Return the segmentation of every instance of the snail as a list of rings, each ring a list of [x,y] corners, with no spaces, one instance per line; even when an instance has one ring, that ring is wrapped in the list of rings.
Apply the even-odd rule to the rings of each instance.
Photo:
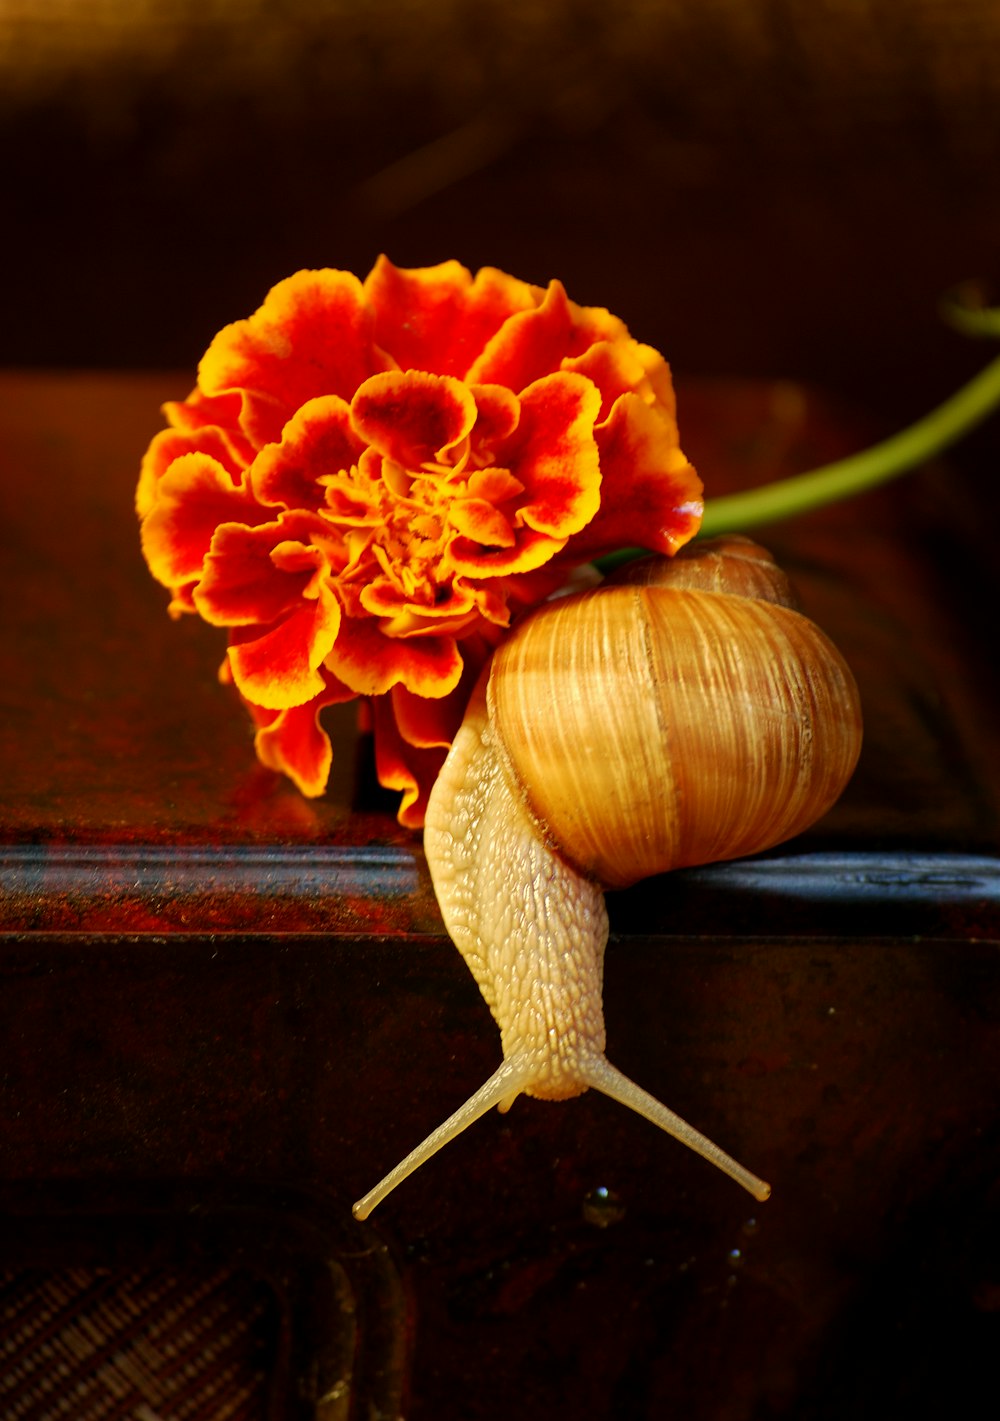
[[[763,1201],[771,1191],[766,1184],[607,1062],[601,997],[603,960],[608,931],[604,892],[671,869],[738,857],[769,848],[806,828],[833,804],[852,773],[860,749],[861,720],[857,689],[843,658],[822,631],[795,609],[788,581],[766,550],[741,537],[692,544],[673,558],[644,558],[590,591],[554,600],[529,615],[500,646],[485,670],[430,798],[425,827],[425,851],[445,924],[500,1027],[504,1061],[476,1093],[353,1207],[360,1220],[416,1168],[494,1105],[505,1112],[521,1092],[546,1099],[567,1099],[592,1087],[633,1109],[704,1156]]]

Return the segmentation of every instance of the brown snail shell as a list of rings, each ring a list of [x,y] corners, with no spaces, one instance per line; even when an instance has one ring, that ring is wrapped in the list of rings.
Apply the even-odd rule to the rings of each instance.
[[[646,559],[594,590],[548,603],[528,617],[498,650],[485,673],[430,799],[425,832],[426,854],[445,923],[501,1028],[504,1063],[475,1095],[354,1207],[361,1219],[419,1164],[494,1104],[506,1110],[520,1092],[558,1100],[594,1087],[630,1106],[716,1163],[761,1199],[770,1188],[610,1065],[605,1058],[601,983],[608,924],[602,891],[679,867],[757,853],[800,832],[832,806],[850,776],[860,750],[861,715],[852,674],[828,638],[795,609],[786,579],[765,551],[744,539],[723,539],[687,548],[674,559]]]
[[[752,854],[791,837],[819,818],[839,795],[857,759],[860,718],[851,674],[824,632],[792,608],[787,580],[764,550],[742,541],[695,556],[643,560],[625,581],[553,603],[526,621],[494,656],[487,694],[489,712],[530,809],[562,854],[608,887],[620,887],[667,870]],[[703,573],[722,586],[696,585]]]

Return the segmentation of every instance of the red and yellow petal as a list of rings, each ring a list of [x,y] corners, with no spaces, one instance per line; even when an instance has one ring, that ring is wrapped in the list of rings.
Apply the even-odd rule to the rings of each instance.
[[[136,510],[140,519],[144,518],[156,501],[158,484],[173,462],[186,454],[202,453],[213,459],[232,474],[232,483],[239,484],[250,458],[244,458],[238,441],[234,441],[229,433],[216,426],[207,426],[189,430],[169,428],[154,436],[143,458],[140,469],[140,477],[136,492]]]
[[[497,506],[515,501],[524,493],[524,485],[508,470],[497,466],[473,471],[468,480],[468,495],[472,498],[485,500]]]
[[[497,578],[537,571],[564,550],[567,538],[558,538],[527,528],[518,530],[515,546],[508,548],[486,547],[466,537],[456,536],[449,545],[449,557],[457,573],[472,578]]]
[[[401,792],[402,798],[397,817],[402,826],[418,829],[423,826],[429,794],[439,774],[447,754],[446,748],[419,748],[408,744],[403,740],[394,717],[391,698],[382,696],[372,702],[372,713],[375,748],[376,773],[380,784],[387,789]]]
[[[249,490],[239,484],[233,472],[207,453],[191,452],[175,458],[156,484],[155,502],[143,521],[141,532],[142,548],[153,576],[170,588],[201,578],[213,538],[220,526],[234,523],[256,525],[269,518],[270,512],[258,504]]]
[[[326,503],[322,515],[334,524],[348,528],[362,528],[380,526],[383,520],[381,509],[383,486],[383,473],[386,462],[377,450],[367,447],[360,457],[356,468],[337,474],[330,475],[326,481]]]
[[[463,670],[459,683],[447,697],[431,699],[417,695],[402,684],[394,687],[390,694],[393,716],[402,739],[416,748],[449,748],[462,723],[469,697],[493,648],[485,638],[475,635],[462,642]]]
[[[562,283],[553,280],[539,304],[511,316],[491,339],[483,352],[470,368],[467,378],[472,384],[496,384],[519,392],[542,376],[558,370],[563,358],[572,351],[572,313]]]
[[[314,518],[283,513],[278,519],[252,527],[229,523],[218,527],[204,565],[204,572],[193,597],[201,615],[212,624],[227,626],[268,625],[293,609],[303,598],[315,596],[316,576],[328,566],[325,550],[308,542]],[[290,559],[289,543],[300,550],[296,559]]]
[[[428,699],[401,685],[394,687],[390,694],[371,702],[376,754],[376,772],[383,787],[403,792],[398,821],[408,827],[419,828],[423,825],[428,797],[452,742],[462,722],[470,695],[493,648],[491,641],[475,634],[463,642],[464,664],[460,681],[445,698]]]
[[[264,708],[249,706],[259,726],[255,738],[255,749],[261,763],[271,769],[289,776],[306,797],[317,797],[325,791],[332,763],[332,748],[330,739],[320,723],[320,714],[325,707],[354,699],[354,693],[328,673],[320,669],[324,688],[306,703],[275,712]]]
[[[351,404],[351,415],[354,428],[362,440],[405,469],[418,470],[423,464],[443,457],[469,434],[477,417],[476,403],[469,389],[459,380],[411,370],[406,372],[387,372],[373,376],[358,389]]]
[[[341,621],[340,605],[332,591],[321,583],[316,597],[301,604],[285,618],[258,637],[230,646],[229,657],[233,678],[242,695],[261,707],[278,710],[304,704],[323,692],[326,682],[320,669],[336,640]]]
[[[431,699],[415,695],[404,687],[396,686],[389,694],[395,723],[403,740],[416,748],[448,748],[461,724],[464,708],[455,693],[443,698]]]
[[[140,472],[140,484],[137,493],[137,508],[142,518],[141,500],[150,492],[150,479],[156,480],[156,464],[173,447],[176,458],[186,452],[201,451],[209,454],[235,473],[244,471],[253,460],[256,450],[238,425],[242,399],[237,392],[210,399],[196,388],[186,400],[166,402],[160,407],[171,428],[153,440]]]
[[[515,496],[489,509],[485,500],[462,499],[448,513],[456,534],[449,546],[449,556],[457,572],[470,576],[493,577],[535,570],[561,551],[567,539],[585,527],[600,507],[601,471],[593,425],[600,408],[600,393],[589,379],[572,372],[558,372],[541,378],[521,393],[518,429],[496,450],[504,469],[496,471],[498,494],[503,486]],[[488,470],[476,492],[491,486]]]
[[[467,269],[454,260],[429,268],[399,269],[382,255],[364,282],[364,292],[375,314],[375,339],[379,347],[389,354],[401,370],[414,369],[463,378],[493,336],[510,316],[539,304],[541,291],[494,268],[484,268],[473,278]]]
[[[636,389],[647,403],[651,403],[671,426],[675,440],[679,440],[676,418],[676,397],[670,367],[660,352],[650,346],[636,343],[635,352],[644,369],[644,383]]]
[[[230,392],[217,396],[209,396],[196,387],[184,401],[167,401],[160,409],[172,427],[190,432],[210,426],[218,427],[238,436],[242,401],[238,392]]]
[[[512,614],[508,589],[503,578],[492,578],[484,582],[469,579],[460,574],[454,578],[455,589],[463,591],[468,590],[474,601],[478,617],[491,624],[493,629],[505,629],[509,626]],[[463,656],[467,656],[467,639],[463,637],[462,647]],[[478,629],[481,633],[484,629],[481,623]]]
[[[183,615],[196,613],[197,609],[194,603],[193,594],[197,582],[190,582],[172,588],[172,597],[167,609],[169,616],[174,620],[180,619]]]
[[[295,413],[285,426],[279,442],[266,445],[257,456],[251,468],[250,481],[259,500],[271,506],[316,511],[326,504],[327,488],[324,480],[351,468],[357,461],[365,447],[352,428],[350,404],[338,396],[326,396],[310,400]]]
[[[476,403],[477,417],[470,438],[470,448],[473,464],[488,465],[493,463],[495,446],[514,433],[520,417],[520,402],[512,391],[502,386],[489,384],[474,384],[469,387]]]
[[[473,590],[457,583],[443,584],[439,590],[430,585],[417,587],[414,595],[408,595],[395,579],[379,575],[360,589],[356,604],[360,610],[378,619],[420,619],[413,622],[413,629],[435,635],[452,634],[467,622],[476,602]]]
[[[562,369],[574,371],[589,378],[601,392],[601,407],[597,422],[606,420],[615,402],[621,394],[635,392],[647,383],[646,372],[634,341],[596,341],[581,356],[565,358],[562,362]]]
[[[521,312],[510,318],[496,334],[469,372],[469,381],[492,382],[519,391],[545,374],[563,368],[569,368],[596,343],[627,347],[635,346],[624,323],[603,308],[583,307],[569,300],[561,283],[553,280],[549,285],[543,301],[533,310]]]
[[[670,425],[633,393],[619,398],[608,421],[596,431],[604,483],[600,511],[591,524],[573,541],[573,551],[587,557],[622,547],[639,546],[670,555],[697,533],[703,512],[702,481],[675,442]]]
[[[567,372],[546,376],[521,393],[521,419],[514,437],[503,447],[503,461],[513,475],[524,484],[525,494],[517,503],[518,517],[531,529],[562,539],[580,531],[595,516],[601,500],[601,468],[593,430],[600,407],[600,394],[592,382],[582,376]]]
[[[400,683],[421,697],[439,698],[453,691],[461,676],[463,661],[453,636],[436,634],[397,638],[384,635],[378,622],[371,618],[344,617],[339,634],[326,662],[327,668],[359,695],[381,696]]]
[[[500,548],[513,548],[516,542],[515,533],[508,518],[488,500],[475,498],[465,498],[453,502],[449,507],[448,516],[450,525],[461,535],[482,545]]]
[[[570,357],[578,356],[596,342],[619,342],[632,341],[626,323],[605,308],[599,307],[582,306],[567,298],[571,321],[571,331],[570,346],[566,353]]]
[[[349,401],[361,383],[392,364],[374,342],[372,317],[359,280],[348,272],[329,270],[299,272],[274,286],[255,315],[225,327],[215,338],[199,365],[199,386],[204,395],[215,398],[237,390],[242,397],[240,427],[257,448],[279,439],[284,425],[295,411],[312,398],[332,394]]]

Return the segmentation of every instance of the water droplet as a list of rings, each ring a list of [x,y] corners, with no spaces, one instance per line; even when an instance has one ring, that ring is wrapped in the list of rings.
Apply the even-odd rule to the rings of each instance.
[[[605,1186],[598,1186],[589,1192],[584,1198],[582,1206],[582,1214],[585,1221],[598,1227],[605,1228],[620,1221],[625,1217],[626,1209],[619,1195]]]

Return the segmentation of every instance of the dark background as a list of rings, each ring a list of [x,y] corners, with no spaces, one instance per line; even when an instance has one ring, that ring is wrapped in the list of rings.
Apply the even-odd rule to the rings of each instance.
[[[0,6],[0,244],[4,270],[0,365],[192,369],[218,326],[252,312],[273,282],[303,266],[342,266],[364,273],[382,249],[403,266],[457,257],[472,268],[492,263],[539,284],[558,274],[578,302],[609,306],[685,374],[779,375],[819,382],[895,422],[922,412],[986,360],[987,351],[940,326],[937,297],[958,280],[1000,278],[1000,7],[988,0],[696,0],[213,0],[8,0]]]

